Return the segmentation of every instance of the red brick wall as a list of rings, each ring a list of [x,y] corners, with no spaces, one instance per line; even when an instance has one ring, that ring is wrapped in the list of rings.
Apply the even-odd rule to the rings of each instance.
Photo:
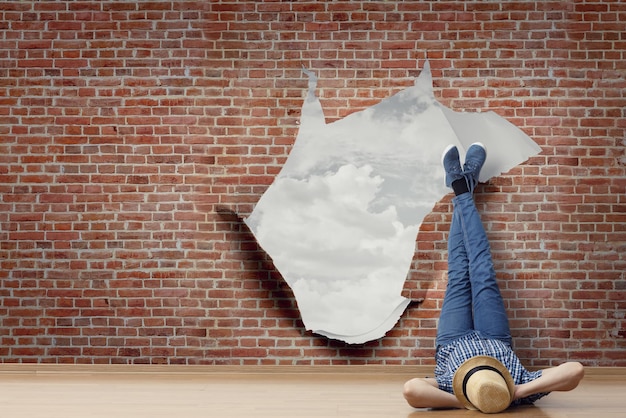
[[[297,135],[300,108],[308,83],[300,68],[314,69],[328,122],[369,106],[412,84],[427,57],[432,65],[436,98],[453,110],[494,110],[524,130],[542,147],[543,153],[479,189],[477,199],[489,232],[518,352],[526,365],[548,365],[571,359],[591,365],[626,366],[626,143],[626,3],[617,1],[404,1],[201,1],[194,2],[162,1],[12,1],[0,3],[0,361],[11,362],[233,364],[433,364],[433,339],[445,284],[447,231],[450,219],[450,196],[438,204],[423,224],[405,294],[425,302],[409,308],[386,338],[355,347],[312,335],[303,329],[292,293],[241,222],[280,169]]]

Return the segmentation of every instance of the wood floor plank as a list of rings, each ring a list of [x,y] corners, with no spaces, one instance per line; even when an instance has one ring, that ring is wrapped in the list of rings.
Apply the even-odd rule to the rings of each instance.
[[[414,374],[404,372],[399,368],[390,371],[362,368],[312,370],[300,369],[251,370],[206,369],[204,373],[198,368],[149,368],[117,367],[113,368],[85,367],[25,367],[0,365],[0,401],[2,416],[21,418],[96,418],[127,417],[140,418],[251,417],[260,418],[381,417],[390,418],[471,417],[484,415],[474,411],[461,410],[443,411],[415,410],[407,405],[401,396],[402,384]],[[626,372],[612,370],[605,374],[591,370],[576,391],[565,393],[554,393],[538,402],[536,406],[515,408],[505,411],[500,417],[514,416],[518,418],[578,418],[587,417],[620,418],[624,416],[626,385]]]

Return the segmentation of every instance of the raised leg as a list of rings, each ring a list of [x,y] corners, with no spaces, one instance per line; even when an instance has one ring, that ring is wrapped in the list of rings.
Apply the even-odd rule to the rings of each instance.
[[[463,241],[469,265],[469,279],[471,288],[473,311],[473,328],[488,338],[498,339],[510,344],[511,340],[510,330],[502,297],[497,283],[488,240],[486,234],[471,193],[466,193],[455,197],[453,201],[455,213],[458,217],[463,236]]]
[[[445,345],[453,340],[466,334],[474,329],[472,309],[472,292],[469,274],[469,261],[464,242],[464,237],[461,220],[458,211],[454,209],[448,242],[448,282],[440,315],[436,342],[436,346]]]

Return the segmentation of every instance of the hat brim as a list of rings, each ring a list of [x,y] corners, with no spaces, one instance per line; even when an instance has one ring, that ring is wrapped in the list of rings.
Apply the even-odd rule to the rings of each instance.
[[[453,377],[453,390],[455,395],[465,408],[473,410],[478,410],[469,400],[464,392],[463,387],[465,377],[469,372],[478,367],[486,366],[494,369],[504,378],[510,394],[510,401],[513,401],[515,389],[515,383],[508,369],[498,360],[490,356],[479,355],[481,356],[475,356],[467,360],[458,368]]]

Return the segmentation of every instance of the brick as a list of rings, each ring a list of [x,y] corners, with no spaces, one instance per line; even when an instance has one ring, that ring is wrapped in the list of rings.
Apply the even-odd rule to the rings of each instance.
[[[92,363],[253,364],[433,364],[435,328],[445,288],[447,235],[451,208],[448,196],[438,203],[423,224],[405,291],[426,301],[407,312],[384,340],[360,347],[347,347],[304,332],[292,293],[238,219],[251,209],[279,172],[294,142],[306,81],[301,66],[316,70],[327,123],[371,105],[410,85],[428,56],[433,70],[436,98],[457,110],[477,107],[495,111],[531,135],[544,152],[478,189],[477,200],[487,225],[520,356],[531,365],[557,364],[563,357],[608,366],[624,366],[618,343],[624,333],[607,336],[607,313],[622,311],[625,232],[623,141],[623,41],[619,39],[620,13],[605,2],[578,2],[566,15],[552,4],[525,2],[462,4],[458,2],[260,2],[251,8],[240,2],[215,1],[208,9],[199,3],[153,2],[58,3],[29,1],[10,3],[3,9],[10,26],[0,44],[0,128],[0,195],[0,262],[4,287],[13,293],[4,299],[3,329],[15,338],[3,338],[2,361]],[[223,217],[215,207],[227,203],[238,216]]]

